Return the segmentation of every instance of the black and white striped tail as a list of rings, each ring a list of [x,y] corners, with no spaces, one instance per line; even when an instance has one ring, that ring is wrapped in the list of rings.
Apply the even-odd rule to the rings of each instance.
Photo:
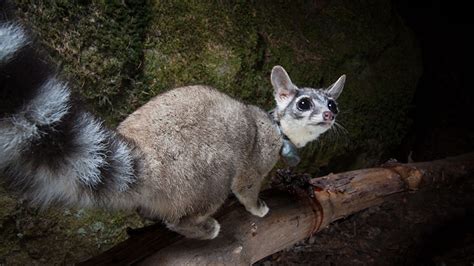
[[[104,127],[100,121],[87,112],[81,110],[72,98],[67,84],[59,79],[53,69],[34,47],[34,43],[28,36],[27,31],[19,24],[7,18],[4,1],[0,0],[0,176],[10,187],[22,192],[27,198],[43,206],[56,201],[71,204],[88,205],[100,203],[112,195],[119,193],[128,193],[136,182],[136,156],[132,145],[116,133]]]

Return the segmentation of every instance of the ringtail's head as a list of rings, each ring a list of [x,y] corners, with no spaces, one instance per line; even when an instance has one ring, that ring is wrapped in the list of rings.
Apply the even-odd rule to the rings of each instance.
[[[275,112],[276,119],[280,122],[280,126],[283,133],[298,147],[303,147],[309,142],[316,139],[333,126],[339,110],[336,101],[343,89],[345,81],[345,75],[343,75],[334,83],[325,89],[299,88],[293,84],[289,76],[283,67],[279,66],[274,66],[271,75],[271,80],[274,90],[274,95],[277,105]]]

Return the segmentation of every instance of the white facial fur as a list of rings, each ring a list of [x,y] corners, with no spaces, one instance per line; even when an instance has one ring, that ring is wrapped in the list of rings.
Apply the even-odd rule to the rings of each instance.
[[[308,126],[308,120],[302,121],[291,119],[281,119],[281,129],[295,145],[295,146],[299,148],[304,147],[307,143],[316,139],[323,133],[328,130],[331,126],[324,126],[326,127],[318,126]]]
[[[280,123],[282,130],[298,148],[303,147],[309,142],[316,139],[333,125],[334,121],[325,122],[323,118],[323,112],[328,111],[327,102],[324,98],[324,96],[320,97],[322,99],[315,99],[314,96],[318,97],[318,95],[314,95],[311,97],[304,93],[303,95],[296,97],[293,102],[289,104],[280,119]],[[312,104],[312,108],[307,111],[298,110],[297,103],[303,100],[311,100]]]
[[[345,75],[341,76],[337,81],[326,89],[299,88],[293,84],[285,70],[280,66],[275,66],[272,71],[271,79],[275,92],[275,99],[277,103],[276,115],[278,120],[280,121],[281,129],[286,136],[299,148],[305,146],[307,143],[316,139],[323,133],[330,129],[334,122],[335,117],[337,113],[337,107],[330,110],[328,105],[331,100],[331,107],[336,105],[335,99],[339,96],[343,89],[345,81]],[[334,118],[332,119],[324,119],[324,112]]]

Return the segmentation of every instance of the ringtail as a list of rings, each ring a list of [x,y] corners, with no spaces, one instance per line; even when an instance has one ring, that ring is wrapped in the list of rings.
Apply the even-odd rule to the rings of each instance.
[[[115,130],[107,128],[101,120],[82,108],[73,97],[68,83],[60,78],[53,65],[45,59],[24,27],[9,16],[2,0],[0,16],[0,178],[13,191],[17,191],[35,205],[44,206],[59,203],[67,206],[98,207],[116,210],[138,210],[144,217],[162,220],[168,228],[189,238],[212,239],[218,235],[221,226],[212,216],[232,192],[250,214],[262,217],[269,213],[269,207],[258,197],[263,178],[270,172],[280,158],[316,139],[333,125],[338,111],[336,100],[343,90],[345,79],[344,75],[328,88],[316,89],[296,86],[282,66],[274,66],[270,79],[273,86],[276,107],[270,114],[258,107],[241,102],[208,86],[189,86],[172,89],[155,97],[126,118]]]

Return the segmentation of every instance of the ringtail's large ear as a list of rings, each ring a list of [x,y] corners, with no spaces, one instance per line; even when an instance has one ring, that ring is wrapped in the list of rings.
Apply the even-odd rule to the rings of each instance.
[[[337,81],[328,87],[327,92],[333,99],[337,99],[342,92],[343,90],[346,78],[346,75],[342,75]]]
[[[296,91],[297,87],[292,83],[289,76],[283,67],[278,65],[273,67],[271,75],[271,82],[273,86],[274,90],[274,96],[277,103],[278,110],[284,110],[296,95]]]

